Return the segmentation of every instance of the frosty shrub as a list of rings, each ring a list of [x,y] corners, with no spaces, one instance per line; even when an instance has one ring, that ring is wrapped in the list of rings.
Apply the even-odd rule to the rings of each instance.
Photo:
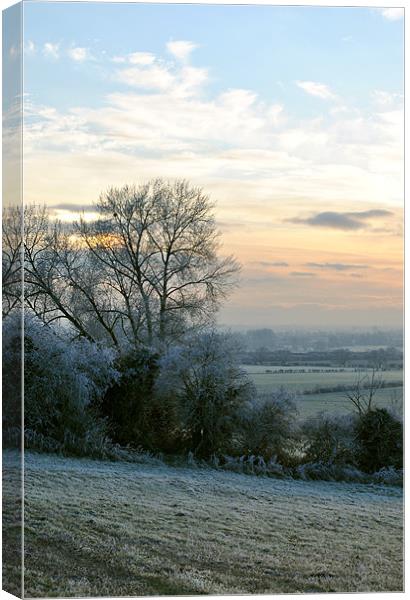
[[[358,446],[357,453],[358,466],[364,471],[371,473],[378,471],[384,467],[393,467],[401,469],[403,465],[403,424],[383,407],[368,411],[358,420],[355,430],[356,440]]]
[[[282,387],[268,394],[262,395],[255,400],[246,404],[241,412],[241,451],[249,455],[255,455],[268,461],[274,457],[280,463],[286,465],[290,461],[296,433],[296,421],[297,409],[294,394]]]
[[[93,412],[92,405],[98,402],[109,386],[118,377],[113,365],[114,356],[112,351],[100,345],[84,339],[69,341],[57,334],[50,326],[46,326],[34,317],[27,317],[25,321],[24,340],[25,359],[24,380],[24,394],[25,428],[34,434],[59,443],[62,449],[66,449],[71,453],[83,453],[79,446],[87,441],[86,447],[99,446],[105,442],[106,436],[104,423],[98,420]],[[7,360],[13,360],[12,356],[16,349],[16,337],[11,326],[5,341]],[[50,446],[54,445],[49,441]]]
[[[295,479],[311,480],[334,481],[357,483],[367,483],[399,486],[403,486],[403,470],[391,467],[387,468],[383,468],[376,472],[369,474],[351,465],[319,462],[312,462],[300,465],[292,471]]]
[[[177,411],[173,397],[159,398],[153,393],[159,369],[158,363],[159,357],[155,351],[145,347],[139,347],[118,358],[116,365],[120,375],[117,381],[107,392],[101,404],[102,414],[108,418],[109,430],[114,441],[122,445],[130,444],[134,447],[142,447],[147,450],[158,452],[171,452],[175,450],[179,433]]]
[[[2,327],[2,355],[3,367],[2,390],[2,398],[3,444],[6,443],[10,432],[10,436],[14,436],[11,431],[21,427],[22,413],[21,407],[22,397],[21,389],[22,367],[21,328],[22,330],[21,316],[18,312],[3,316]]]
[[[239,410],[250,397],[253,392],[253,387],[245,372],[237,364],[238,349],[234,340],[230,335],[218,333],[212,330],[190,338],[183,345],[171,347],[160,360],[160,375],[156,385],[157,396],[166,402],[176,401],[183,436],[186,448],[193,451],[196,456],[208,458],[213,454],[219,454],[229,451],[239,427]]]
[[[279,478],[289,477],[288,470],[279,463],[277,462],[277,458],[274,456],[267,461],[262,456],[248,455],[243,455],[239,457],[224,456],[221,468],[225,470],[249,474],[271,476]]]
[[[294,470],[294,477],[307,480],[340,481],[362,483],[368,483],[372,481],[368,474],[364,473],[355,467],[350,465],[336,464],[332,462],[322,462],[311,462],[300,465]]]
[[[354,431],[358,418],[355,414],[339,415],[330,415],[321,413],[321,414],[306,420],[302,427],[302,431],[305,453],[304,462],[308,463],[333,464],[343,464],[356,465],[356,450],[355,435]]]
[[[403,469],[397,469],[393,467],[384,467],[373,474],[372,477],[373,481],[377,483],[382,483],[386,485],[396,485],[403,486]]]

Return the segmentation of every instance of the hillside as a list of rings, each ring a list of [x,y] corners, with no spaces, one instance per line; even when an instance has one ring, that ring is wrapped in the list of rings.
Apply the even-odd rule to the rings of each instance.
[[[27,453],[26,458],[26,526],[25,539],[26,595],[30,597],[49,596],[82,596],[167,594],[362,591],[402,591],[402,492],[399,488],[353,484],[277,480],[205,469],[173,468],[154,460],[142,464],[114,463],[81,459],[70,459]]]

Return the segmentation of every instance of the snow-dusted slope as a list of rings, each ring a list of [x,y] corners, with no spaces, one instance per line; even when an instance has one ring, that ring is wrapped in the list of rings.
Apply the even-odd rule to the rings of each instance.
[[[26,460],[26,596],[121,595],[218,593],[402,590],[402,494],[399,488],[340,483],[289,481],[270,479],[212,470],[168,467],[154,461],[150,464],[113,463],[80,459],[68,459],[27,453]]]

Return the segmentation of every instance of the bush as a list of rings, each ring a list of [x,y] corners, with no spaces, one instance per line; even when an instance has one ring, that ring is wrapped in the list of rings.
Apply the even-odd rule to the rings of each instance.
[[[225,470],[248,474],[272,476],[274,477],[281,478],[289,477],[289,469],[284,468],[277,460],[274,456],[267,461],[261,456],[249,455],[244,455],[239,457],[228,456],[224,456],[220,466]]]
[[[267,462],[274,457],[281,463],[287,465],[291,462],[291,455],[295,444],[296,425],[295,418],[297,414],[295,395],[284,388],[280,388],[269,395],[262,395],[253,402],[248,402],[241,414],[241,451],[246,454],[260,456]]]
[[[366,483],[370,482],[371,480],[368,475],[362,472],[352,465],[336,464],[332,462],[309,462],[298,466],[294,471],[295,478],[299,478],[305,480],[341,481],[349,482]]]
[[[134,447],[141,446],[148,450],[157,452],[161,451],[172,452],[178,447],[178,440],[179,432],[177,411],[174,400],[171,396],[158,398],[155,393],[155,386],[159,371],[159,357],[157,353],[145,347],[141,347],[119,358],[115,366],[120,374],[119,378],[107,392],[101,404],[102,414],[108,418],[110,433],[114,441],[122,445],[130,444]]]
[[[17,312],[9,315],[3,318],[2,327],[2,360],[3,364],[2,375],[2,412],[3,434],[10,429],[21,427],[22,417],[22,358],[21,335],[22,330],[21,315]],[[7,436],[3,436],[3,445],[7,444]]]
[[[24,381],[24,408],[25,426],[28,431],[47,440],[46,446],[54,447],[54,443],[59,447],[73,453],[83,454],[93,447],[100,450],[107,442],[107,434],[104,422],[98,419],[92,406],[99,400],[107,388],[117,375],[113,365],[114,356],[112,351],[84,339],[70,341],[58,336],[53,329],[41,323],[36,318],[25,318],[24,341],[25,358]],[[19,352],[18,333],[11,333],[7,336],[5,349],[8,361],[14,361],[13,355]]]
[[[253,391],[253,387],[245,372],[238,367],[237,360],[238,350],[232,336],[211,331],[191,338],[182,346],[170,348],[160,361],[160,376],[156,385],[157,397],[163,402],[174,403],[178,408],[182,437],[185,448],[193,451],[197,457],[207,458],[213,454],[220,455],[230,450],[235,434],[238,430],[239,410],[248,399]]]
[[[397,469],[393,467],[384,467],[373,474],[372,477],[373,481],[377,483],[381,483],[387,485],[396,485],[403,486],[403,469]]]
[[[327,415],[322,413],[305,421],[302,427],[302,433],[304,441],[304,461],[308,463],[356,465],[356,445],[354,432],[357,420],[356,416],[352,414],[339,416],[331,415]]]
[[[358,444],[357,455],[358,465],[364,471],[370,473],[378,471],[384,467],[392,467],[400,469],[403,465],[403,428],[402,423],[385,409],[378,408],[366,412],[359,419],[355,429],[357,446]]]

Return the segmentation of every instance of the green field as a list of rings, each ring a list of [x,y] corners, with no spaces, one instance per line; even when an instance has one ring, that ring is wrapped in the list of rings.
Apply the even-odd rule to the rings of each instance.
[[[350,411],[352,407],[344,391],[305,394],[304,392],[314,390],[317,386],[324,387],[330,387],[338,385],[354,385],[359,374],[353,369],[336,370],[332,368],[321,368],[319,372],[315,372],[315,367],[302,367],[303,371],[297,367],[289,367],[273,366],[269,367],[257,365],[245,365],[244,368],[253,380],[259,392],[266,393],[282,386],[295,392],[298,396],[297,402],[299,413],[301,418],[309,417],[319,412],[328,412],[334,414],[343,414]],[[384,407],[393,405],[397,410],[401,410],[403,399],[403,388],[400,384],[394,387],[383,388],[377,391],[374,402],[375,406]],[[402,383],[403,374],[402,370],[391,370],[382,372],[382,379],[386,382]],[[359,376],[363,376],[365,372],[361,372]]]
[[[140,464],[73,459],[25,453],[25,597],[63,597],[270,593],[399,591],[403,589],[402,489],[379,485],[281,480],[206,469],[167,466],[152,459]],[[13,589],[19,584],[19,570],[7,562],[14,557],[6,555],[3,589]],[[13,462],[13,453],[5,451],[5,477],[18,476],[17,456]],[[15,497],[6,495],[4,503],[5,516],[15,508]],[[5,518],[6,536],[13,524]]]

